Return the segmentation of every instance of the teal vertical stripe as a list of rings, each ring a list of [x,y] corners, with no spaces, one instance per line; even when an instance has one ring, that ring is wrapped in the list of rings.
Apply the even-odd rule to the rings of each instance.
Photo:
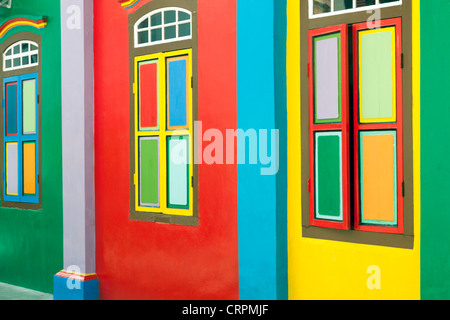
[[[257,164],[238,164],[238,220],[239,242],[239,294],[241,300],[278,299],[287,299],[287,195],[286,130],[287,126],[286,101],[286,0],[237,0],[237,127],[243,130],[268,130],[267,136],[271,137],[271,129],[279,129],[279,144],[275,146],[278,150],[279,162],[278,173],[273,175],[261,175],[261,169],[267,167],[258,160]],[[238,158],[248,159],[248,145],[238,144]],[[270,140],[265,149],[270,150],[274,141]],[[258,152],[262,149],[259,145]]]

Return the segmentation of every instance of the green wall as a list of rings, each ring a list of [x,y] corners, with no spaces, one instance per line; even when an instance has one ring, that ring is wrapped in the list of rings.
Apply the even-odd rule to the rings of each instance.
[[[450,299],[450,145],[450,102],[449,98],[450,86],[450,61],[448,57],[450,53],[450,43],[445,35],[450,11],[450,1],[446,0],[428,1],[421,0],[421,7],[421,196],[421,299]]]
[[[41,181],[42,185],[42,210],[38,211],[11,209],[0,207],[0,281],[24,287],[49,293],[53,292],[53,275],[63,269],[62,183],[61,109],[60,10],[59,1],[49,0],[22,0],[13,3],[13,7],[8,14],[0,13],[0,25],[13,16],[48,16],[47,26],[40,30],[30,27],[18,27],[11,30],[0,40],[0,44],[8,37],[16,33],[26,31],[41,35],[42,53],[40,60],[42,65],[41,80],[42,85],[41,108],[42,129],[40,138],[42,142],[42,153],[41,157],[42,165]]]

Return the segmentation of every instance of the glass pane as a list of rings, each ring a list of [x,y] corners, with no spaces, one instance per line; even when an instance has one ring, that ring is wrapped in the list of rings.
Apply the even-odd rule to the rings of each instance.
[[[38,49],[37,46],[36,46],[32,44],[31,43],[30,49],[31,47],[31,51],[37,50]]]
[[[338,11],[342,10],[351,9],[353,6],[353,0],[335,0],[334,3],[334,11]]]
[[[36,55],[32,55],[31,58],[31,63],[37,63],[38,61],[38,55],[34,54]]]
[[[150,42],[149,41],[148,31],[146,30],[147,31],[142,31],[138,32],[138,44],[146,43]]]
[[[191,24],[189,23],[183,23],[185,24],[180,24],[178,28],[178,36],[181,37],[190,36],[191,32],[190,27],[191,29]]]
[[[12,53],[12,49],[9,49],[6,54],[6,56],[10,56]]]
[[[356,6],[359,7],[361,7],[373,5],[375,4],[375,0],[357,0],[356,2]]]
[[[138,30],[139,29],[147,28],[148,26],[148,19],[145,19],[145,20],[141,22],[138,26]]]
[[[12,61],[10,60],[5,60],[5,67],[7,68],[11,68],[12,66]]]
[[[20,52],[20,45],[16,45],[13,49],[13,53],[15,54],[19,54]]]
[[[155,14],[151,16],[151,24],[152,28],[154,26],[158,26],[162,24],[162,14],[161,12],[156,14]]]
[[[170,39],[176,38],[176,26],[172,26],[168,27],[165,27],[165,40]]]
[[[190,15],[187,13],[180,11],[178,13],[178,21],[181,21],[190,20]]]
[[[13,61],[13,66],[16,67],[20,66],[21,64],[21,59],[19,58],[14,58]]]
[[[29,50],[29,44],[27,43],[23,43],[22,46],[22,53],[28,52]]]
[[[168,11],[167,10],[164,14],[164,22],[165,24],[172,23],[176,22],[176,11],[172,10]]]
[[[26,56],[22,57],[22,65],[28,65],[29,63],[29,56]]]
[[[161,41],[162,39],[162,29],[160,28],[156,29],[151,30],[151,41],[153,42],[157,41]]]
[[[313,13],[315,14],[326,13],[331,12],[331,3],[330,5],[331,0],[314,0],[313,3]]]
[[[381,4],[394,2],[398,2],[401,0],[380,0],[379,3]]]

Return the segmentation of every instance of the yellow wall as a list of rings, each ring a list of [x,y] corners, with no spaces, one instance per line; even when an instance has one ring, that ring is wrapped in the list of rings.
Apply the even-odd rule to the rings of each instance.
[[[302,238],[301,219],[301,164],[300,111],[300,17],[299,0],[288,0],[287,76],[288,118],[288,244],[289,266],[289,299],[420,299],[420,105],[420,0],[413,0],[413,125],[414,167],[414,231],[415,237],[413,250],[383,247],[314,239]],[[367,282],[372,273],[367,273],[368,268],[373,265],[380,267],[380,289],[368,289]]]

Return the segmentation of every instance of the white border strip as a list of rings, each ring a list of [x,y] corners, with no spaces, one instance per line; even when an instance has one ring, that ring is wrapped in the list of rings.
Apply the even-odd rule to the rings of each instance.
[[[379,0],[376,0],[375,5],[370,5],[362,7],[356,8],[356,0],[353,0],[353,8],[344,10],[334,11],[334,0],[330,0],[331,12],[316,14],[313,13],[313,0],[309,0],[309,9],[308,7],[309,15],[309,19],[313,19],[344,14],[356,12],[367,11],[383,8],[389,7],[398,6],[402,5],[402,0],[396,2],[381,4],[380,5]]]

